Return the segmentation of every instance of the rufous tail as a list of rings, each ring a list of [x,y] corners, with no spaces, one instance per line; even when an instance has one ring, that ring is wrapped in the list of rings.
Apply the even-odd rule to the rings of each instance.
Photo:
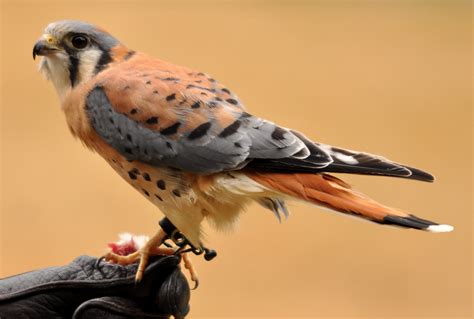
[[[376,223],[392,225],[434,232],[448,232],[453,230],[453,226],[440,224],[428,220],[422,219],[401,210],[389,207],[381,204],[361,193],[354,190],[345,182],[329,174],[305,174],[265,173],[253,171],[248,173],[248,176],[265,187],[291,197],[302,200],[343,213],[363,218]]]

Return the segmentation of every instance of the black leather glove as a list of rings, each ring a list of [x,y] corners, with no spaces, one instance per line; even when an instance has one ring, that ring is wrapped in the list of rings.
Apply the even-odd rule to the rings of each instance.
[[[64,266],[47,268],[0,279],[0,319],[43,318],[72,318],[76,319],[103,318],[109,319],[138,318],[168,318],[172,315],[176,318],[183,318],[189,311],[190,288],[187,281],[179,267],[180,258],[175,256],[160,256],[151,258],[150,262],[145,271],[142,281],[137,285],[134,280],[137,264],[124,266],[103,262],[97,263],[97,258],[86,256],[80,256],[68,265]]]

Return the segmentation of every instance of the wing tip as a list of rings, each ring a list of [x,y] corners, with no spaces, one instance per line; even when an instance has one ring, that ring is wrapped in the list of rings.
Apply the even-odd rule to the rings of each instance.
[[[405,166],[405,167],[411,171],[411,175],[407,178],[412,179],[427,182],[434,182],[436,178],[431,174],[422,170],[416,168]]]

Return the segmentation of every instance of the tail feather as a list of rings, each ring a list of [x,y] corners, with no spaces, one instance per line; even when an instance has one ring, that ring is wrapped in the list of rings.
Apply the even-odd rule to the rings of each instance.
[[[271,190],[275,191],[287,196],[302,200],[343,213],[355,216],[377,223],[391,225],[422,230],[433,232],[448,232],[454,229],[449,225],[443,225],[427,220],[419,218],[413,215],[398,209],[389,207],[381,204],[363,194],[353,190],[347,183],[331,175],[325,174],[299,174],[267,173],[251,171],[247,175],[260,184]]]

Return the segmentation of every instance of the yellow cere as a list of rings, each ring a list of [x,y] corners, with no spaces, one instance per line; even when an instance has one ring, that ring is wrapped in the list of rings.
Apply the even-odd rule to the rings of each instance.
[[[55,44],[57,42],[56,39],[56,38],[49,34],[44,34],[43,36],[47,43],[50,44]]]

